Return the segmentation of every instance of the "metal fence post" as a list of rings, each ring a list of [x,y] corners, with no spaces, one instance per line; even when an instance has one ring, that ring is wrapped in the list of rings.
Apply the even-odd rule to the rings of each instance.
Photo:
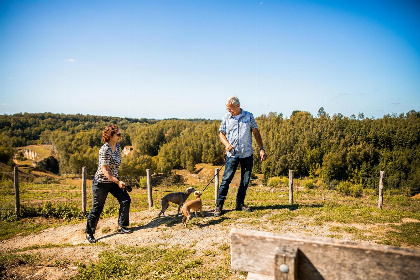
[[[18,166],[15,166],[14,169],[14,180],[15,198],[15,212],[18,217],[20,213],[20,203],[19,188],[18,175],[19,169],[18,171]]]

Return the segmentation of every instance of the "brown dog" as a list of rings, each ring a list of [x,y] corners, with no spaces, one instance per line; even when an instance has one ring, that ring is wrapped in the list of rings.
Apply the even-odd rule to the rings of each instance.
[[[198,191],[197,190],[194,194],[196,198],[196,200],[193,200],[186,203],[182,208],[183,217],[182,222],[186,228],[188,221],[189,221],[191,217],[190,210],[194,211],[195,213],[196,218],[196,222],[198,222],[197,212],[198,210],[201,214],[203,218],[203,224],[204,222],[204,216],[202,210],[202,202],[200,197],[202,194]]]
[[[185,192],[177,192],[168,194],[161,199],[161,203],[162,209],[159,214],[158,217],[159,219],[162,214],[164,215],[164,213],[168,207],[170,202],[174,203],[179,205],[178,210],[178,214],[176,215],[179,215],[181,207],[185,202],[191,193],[195,191],[196,190],[192,187],[188,187]]]

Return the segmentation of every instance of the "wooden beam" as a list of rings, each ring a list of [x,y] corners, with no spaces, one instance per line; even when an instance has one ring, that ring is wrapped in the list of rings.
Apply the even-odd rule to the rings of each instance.
[[[230,234],[231,238],[231,263],[232,269],[249,272],[256,279],[255,274],[274,277],[275,251],[277,247],[284,248],[297,247],[297,279],[325,280],[332,279],[367,279],[420,280],[420,252],[415,250],[372,244],[320,238],[291,236],[257,231],[232,229]]]

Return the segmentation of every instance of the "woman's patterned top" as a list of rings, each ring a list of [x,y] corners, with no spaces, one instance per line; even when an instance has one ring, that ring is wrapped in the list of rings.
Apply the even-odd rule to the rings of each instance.
[[[102,166],[108,166],[108,169],[111,175],[118,178],[118,169],[121,163],[121,149],[119,143],[116,144],[115,152],[112,152],[111,146],[107,142],[100,148],[99,153],[98,168],[96,172],[94,177],[93,182],[104,183],[109,183],[113,182],[109,180],[102,171]]]

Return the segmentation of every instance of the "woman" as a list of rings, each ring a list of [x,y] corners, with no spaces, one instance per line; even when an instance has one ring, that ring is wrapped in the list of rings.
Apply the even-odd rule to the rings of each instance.
[[[97,242],[94,235],[101,212],[102,213],[108,193],[110,193],[115,197],[116,197],[120,205],[118,223],[119,226],[117,232],[124,234],[132,233],[132,230],[127,228],[129,224],[129,211],[131,199],[125,188],[125,182],[118,180],[118,169],[121,162],[121,151],[119,143],[121,137],[121,133],[117,125],[109,125],[102,131],[102,139],[105,144],[100,148],[99,153],[98,167],[92,183],[93,199],[93,205],[87,219],[86,234],[87,240],[91,243]]]

